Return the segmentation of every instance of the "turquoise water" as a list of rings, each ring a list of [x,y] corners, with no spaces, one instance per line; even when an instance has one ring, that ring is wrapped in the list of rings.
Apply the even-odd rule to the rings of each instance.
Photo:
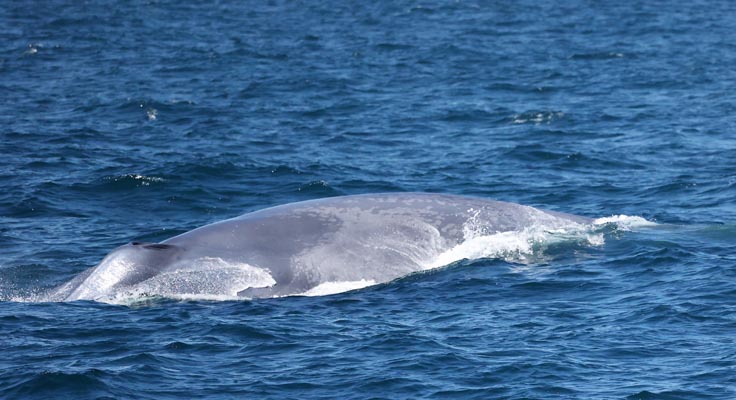
[[[729,2],[627,2],[620,5],[592,2],[373,2],[369,3],[271,2],[184,4],[177,2],[7,2],[0,9],[0,355],[0,398],[235,398],[736,399],[736,156],[736,30],[736,6]],[[602,232],[603,244],[540,246],[530,263],[502,257],[468,260],[385,284],[333,295],[244,301],[182,300],[152,297],[124,304],[37,302],[43,293],[97,263],[113,248],[131,241],[159,241],[196,227],[273,205],[338,195],[408,191],[439,192],[498,199],[595,218],[623,215],[645,218],[657,225],[610,226]]]

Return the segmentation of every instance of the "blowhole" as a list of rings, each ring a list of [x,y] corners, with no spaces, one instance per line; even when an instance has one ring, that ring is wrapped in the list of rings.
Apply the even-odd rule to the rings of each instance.
[[[163,244],[147,244],[143,246],[143,247],[147,249],[159,250],[163,250],[172,248],[174,247],[173,245]]]

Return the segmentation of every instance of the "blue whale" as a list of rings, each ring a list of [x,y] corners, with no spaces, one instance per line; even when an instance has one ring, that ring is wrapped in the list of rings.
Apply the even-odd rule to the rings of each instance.
[[[420,193],[397,193],[344,196],[293,203],[265,209],[204,226],[157,243],[133,242],[114,249],[98,264],[52,291],[48,299],[58,301],[90,300],[105,301],[123,296],[179,296],[190,295],[200,298],[256,298],[327,293],[391,281],[414,272],[441,266],[465,258],[485,257],[490,255],[471,245],[476,241],[515,232],[569,230],[592,223],[588,218],[511,203],[455,195]]]

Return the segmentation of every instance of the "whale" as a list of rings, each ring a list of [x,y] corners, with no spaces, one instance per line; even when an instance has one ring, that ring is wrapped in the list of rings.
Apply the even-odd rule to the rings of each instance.
[[[96,265],[54,289],[48,297],[54,301],[100,300],[126,295],[163,296],[179,294],[244,299],[269,298],[314,293],[331,285],[351,288],[389,282],[416,272],[443,266],[462,259],[489,256],[482,252],[467,251],[474,241],[515,232],[556,232],[582,229],[592,222],[590,218],[512,203],[460,195],[424,193],[380,193],[332,197],[274,206],[203,226],[156,243],[132,242],[114,249]]]

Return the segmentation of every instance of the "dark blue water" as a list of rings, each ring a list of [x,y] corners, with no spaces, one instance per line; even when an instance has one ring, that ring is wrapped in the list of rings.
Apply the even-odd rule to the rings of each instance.
[[[225,398],[736,399],[736,6],[731,1],[615,2],[377,2],[222,2],[207,4],[154,1],[91,2],[5,1],[0,11],[0,398]],[[492,198],[598,218],[621,214],[644,217],[658,226],[608,229],[602,246],[556,246],[530,265],[494,258],[463,262],[382,285],[330,296],[241,301],[150,299],[124,305],[90,302],[52,303],[31,301],[95,264],[114,247],[132,240],[158,241],[202,225],[272,205],[337,195],[403,191],[443,192]]]

